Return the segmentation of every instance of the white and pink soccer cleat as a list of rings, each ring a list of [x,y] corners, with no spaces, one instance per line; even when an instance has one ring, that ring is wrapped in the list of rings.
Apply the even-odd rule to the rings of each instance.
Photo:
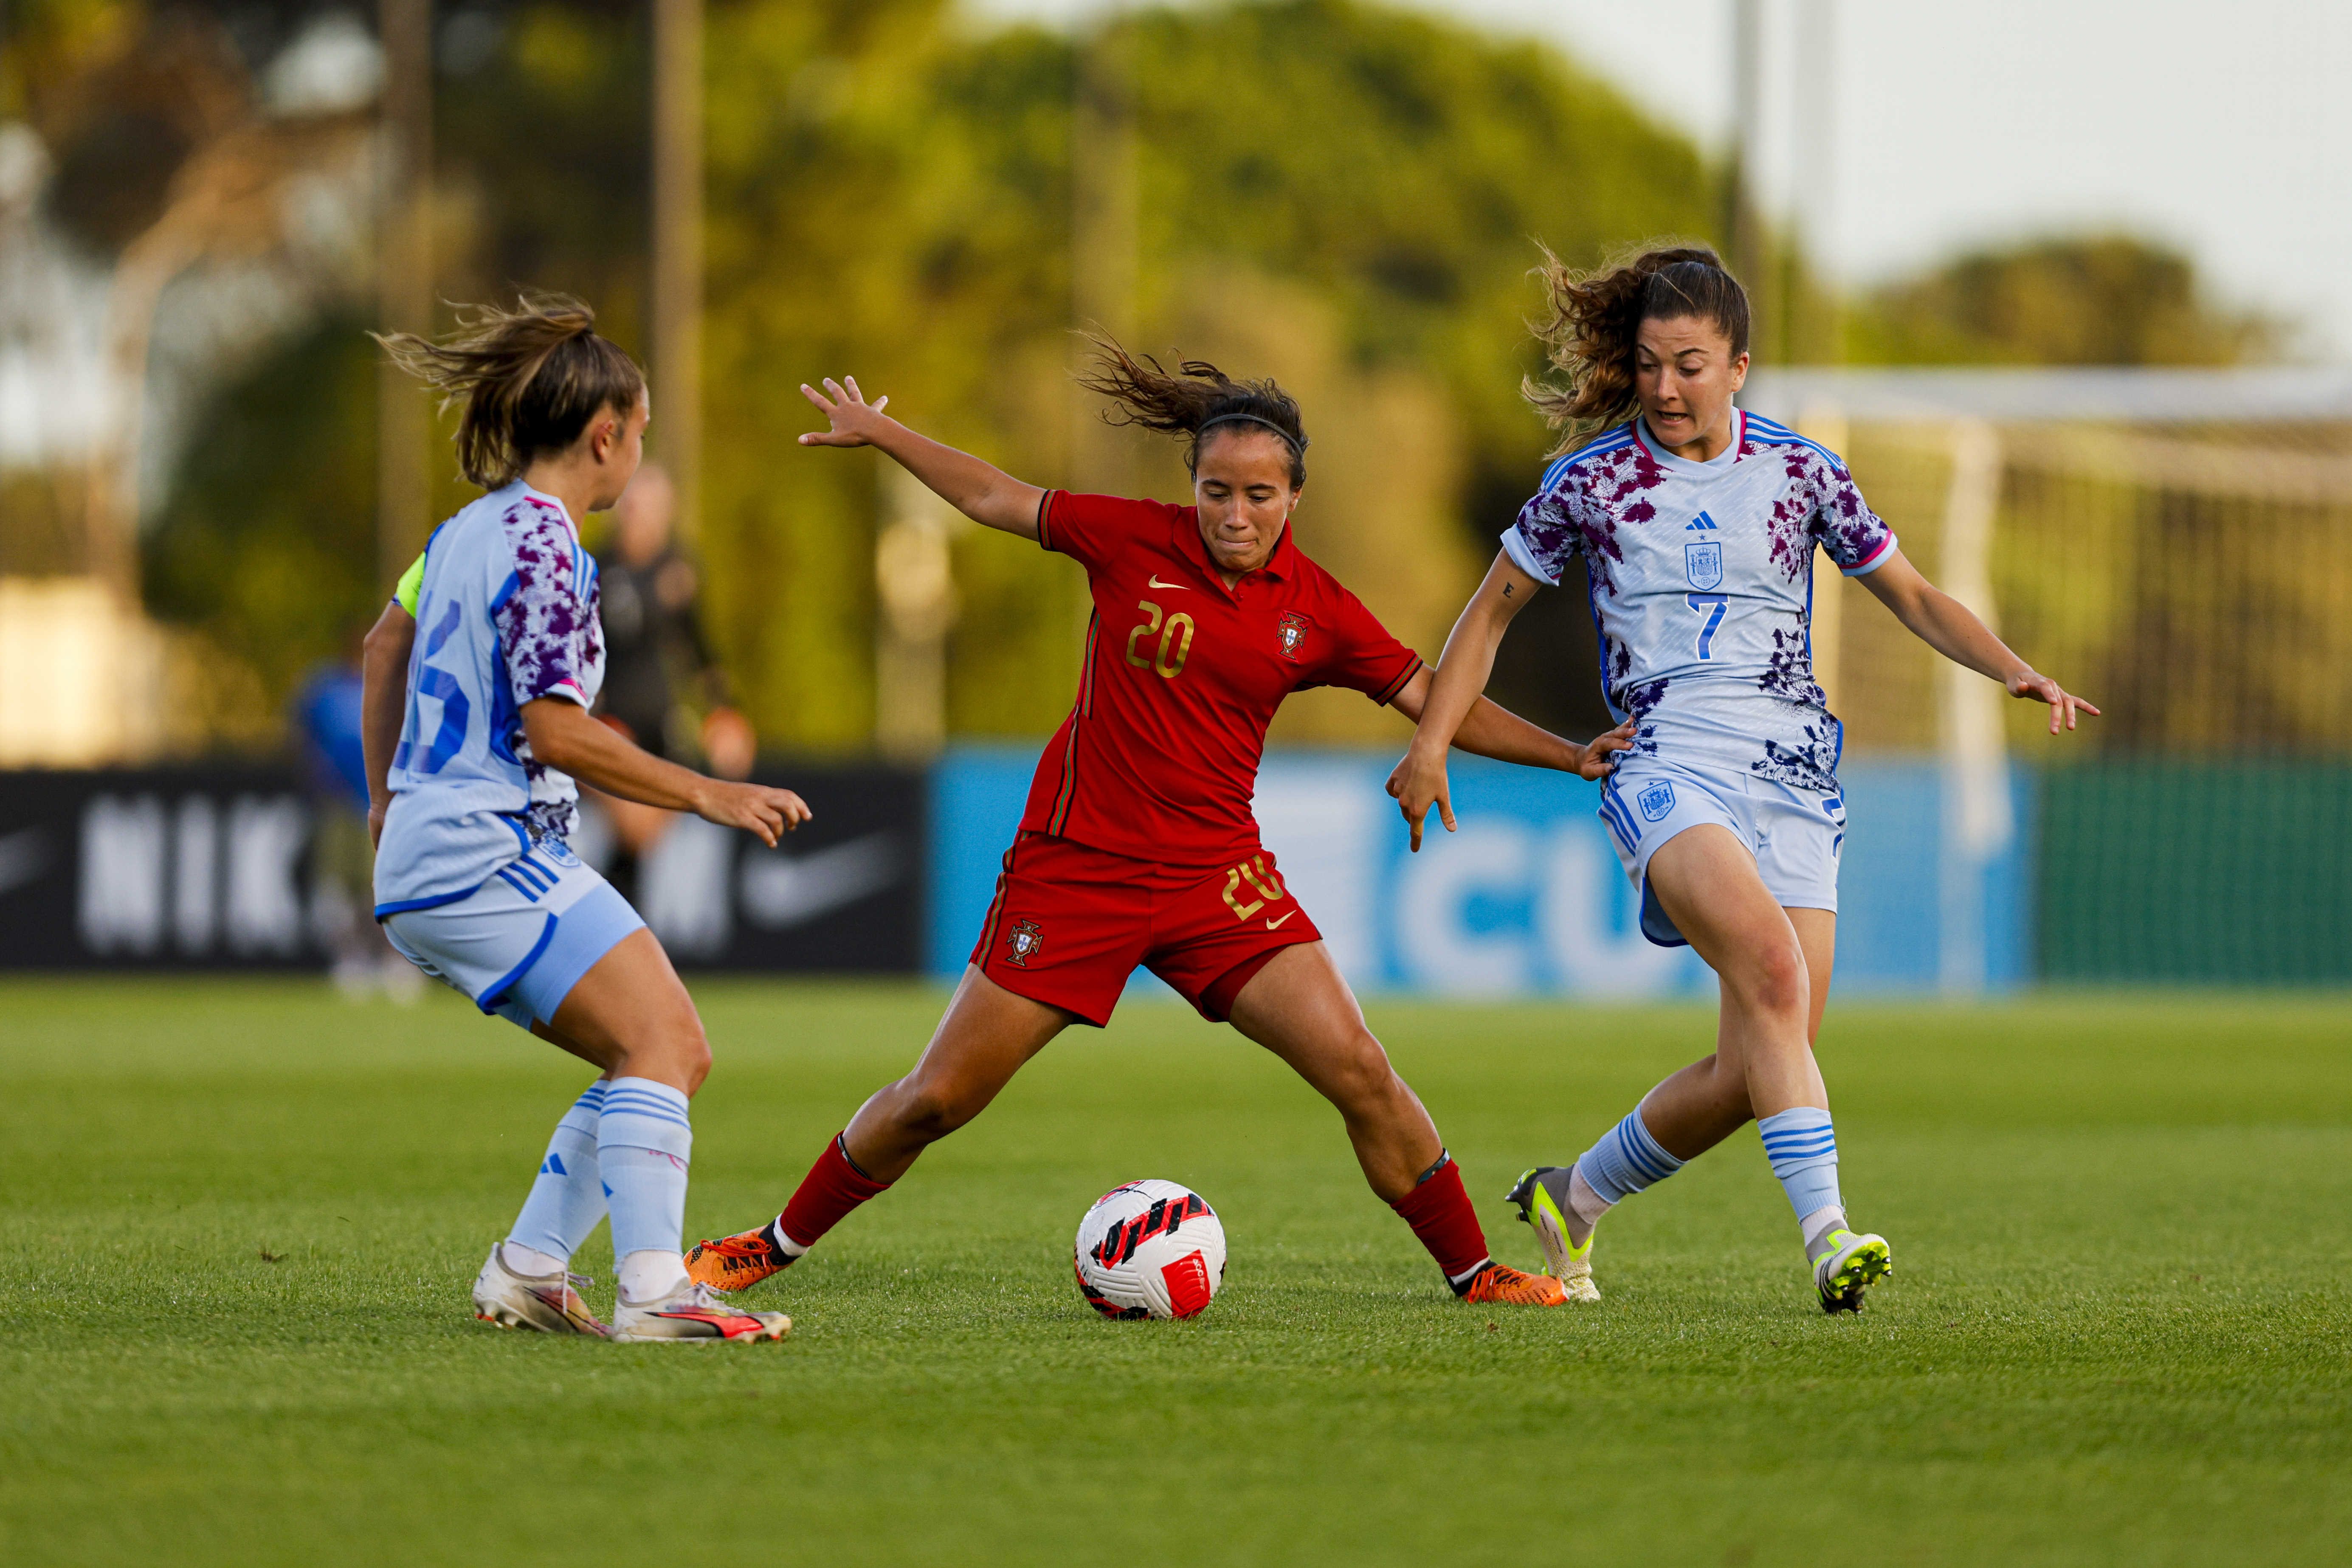
[[[503,1245],[495,1243],[471,1290],[477,1318],[507,1329],[608,1337],[607,1327],[593,1316],[579,1292],[588,1278],[559,1271],[544,1277],[522,1276],[508,1267],[503,1258]]]
[[[779,1340],[791,1331],[791,1318],[782,1312],[744,1312],[725,1306],[708,1286],[688,1280],[667,1298],[642,1304],[631,1302],[625,1294],[619,1298],[609,1337],[619,1342],[710,1342],[721,1341],[746,1342]]]

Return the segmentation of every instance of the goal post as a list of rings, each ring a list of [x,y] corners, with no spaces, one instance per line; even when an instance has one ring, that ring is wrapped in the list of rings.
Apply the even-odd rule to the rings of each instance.
[[[2073,816],[2038,848],[2041,973],[2053,978],[2352,980],[2352,879],[2318,868],[2352,868],[2352,371],[2292,366],[2252,369],[1801,369],[1756,373],[1740,401],[1838,449],[1913,560],[2036,664],[2107,710],[2061,746],[2034,743],[2046,715],[1935,657],[1885,616],[1842,605],[1864,591],[1822,575],[1814,626],[1817,654],[1855,753],[1934,757],[1941,782],[1937,973],[1945,990],[1984,986],[1984,873],[2016,832],[2010,804],[2021,786]],[[2257,861],[2281,869],[2260,888],[2236,874]],[[2047,761],[2015,784],[2011,758]]]

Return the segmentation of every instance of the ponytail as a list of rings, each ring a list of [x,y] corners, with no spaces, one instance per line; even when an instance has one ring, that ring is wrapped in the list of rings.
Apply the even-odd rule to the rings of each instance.
[[[1723,331],[1735,359],[1748,348],[1749,310],[1744,289],[1705,246],[1650,249],[1620,265],[1588,273],[1573,272],[1546,247],[1536,273],[1545,283],[1550,318],[1531,329],[1547,349],[1548,363],[1568,378],[1565,387],[1523,379],[1522,394],[1562,436],[1553,457],[1570,450],[1586,433],[1627,420],[1639,410],[1634,389],[1635,347],[1642,321],[1698,316]]]
[[[626,415],[646,393],[644,373],[625,353],[593,331],[594,312],[570,296],[525,292],[512,310],[493,304],[460,310],[457,331],[438,342],[411,333],[371,334],[397,365],[443,394],[441,407],[464,405],[456,440],[459,467],[469,482],[496,490],[520,477],[539,454],[569,448],[595,416],[610,407]]]
[[[1197,475],[1199,452],[1204,434],[1213,427],[1264,428],[1279,437],[1288,449],[1290,487],[1297,490],[1305,482],[1304,451],[1309,443],[1297,403],[1273,380],[1235,382],[1213,363],[1183,360],[1172,374],[1149,355],[1138,359],[1108,336],[1093,335],[1095,370],[1078,378],[1080,385],[1112,401],[1103,416],[1108,421],[1184,437],[1187,470]]]

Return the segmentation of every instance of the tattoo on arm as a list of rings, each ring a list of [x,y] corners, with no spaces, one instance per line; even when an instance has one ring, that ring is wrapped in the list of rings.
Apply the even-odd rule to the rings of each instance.
[[[1506,598],[1510,597],[1514,595],[1515,584],[1507,583],[1504,585],[1503,594]]]

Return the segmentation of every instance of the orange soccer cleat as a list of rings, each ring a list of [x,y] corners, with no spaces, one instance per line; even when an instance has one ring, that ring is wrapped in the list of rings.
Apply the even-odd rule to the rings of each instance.
[[[1549,1275],[1529,1274],[1495,1263],[1478,1274],[1462,1299],[1472,1304],[1505,1304],[1550,1307],[1566,1305],[1570,1299],[1560,1280]]]
[[[790,1266],[795,1255],[785,1253],[772,1237],[772,1226],[766,1226],[725,1238],[699,1241],[686,1254],[685,1266],[688,1276],[694,1282],[722,1290],[740,1290],[762,1280]]]

